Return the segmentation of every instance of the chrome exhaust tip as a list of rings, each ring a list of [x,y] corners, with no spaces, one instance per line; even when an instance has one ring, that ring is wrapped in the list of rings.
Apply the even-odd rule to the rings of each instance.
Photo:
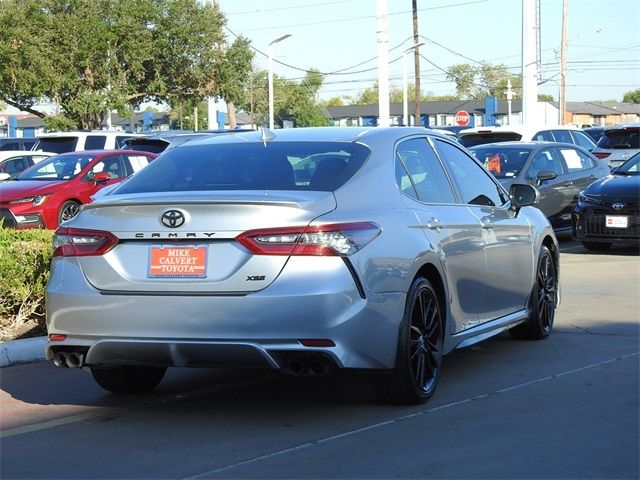
[[[66,362],[65,354],[63,353],[55,353],[53,357],[53,363],[56,367],[67,368],[68,368],[68,366]]]

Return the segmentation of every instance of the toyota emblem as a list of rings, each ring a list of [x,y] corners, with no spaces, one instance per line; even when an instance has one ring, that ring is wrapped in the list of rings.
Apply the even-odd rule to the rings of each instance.
[[[169,210],[164,212],[161,218],[162,223],[166,226],[170,228],[177,228],[181,226],[185,223],[185,215],[181,211],[177,210]]]
[[[617,201],[612,204],[613,209],[618,211],[623,209],[625,205],[624,202],[620,201]]]

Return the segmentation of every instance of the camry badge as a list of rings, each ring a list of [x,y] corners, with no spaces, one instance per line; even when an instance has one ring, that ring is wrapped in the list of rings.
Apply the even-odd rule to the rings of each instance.
[[[177,228],[181,226],[185,223],[185,215],[181,211],[177,210],[168,210],[162,214],[161,220],[164,225],[170,228]]]
[[[617,201],[612,204],[613,209],[618,211],[623,209],[625,205],[624,202],[620,201]]]

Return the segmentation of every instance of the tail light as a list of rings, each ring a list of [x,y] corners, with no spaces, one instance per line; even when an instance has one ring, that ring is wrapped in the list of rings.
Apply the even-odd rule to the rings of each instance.
[[[600,159],[603,159],[608,157],[609,155],[610,157],[610,153],[602,152],[593,152],[593,155]]]
[[[99,256],[105,254],[110,250],[118,243],[119,239],[109,232],[103,231],[60,227],[55,233],[53,244],[53,256]]]
[[[356,223],[332,224],[327,225],[300,227],[288,227],[247,231],[235,238],[255,255],[316,256],[349,256],[361,249],[377,237],[381,232],[381,228],[376,224],[369,222]]]

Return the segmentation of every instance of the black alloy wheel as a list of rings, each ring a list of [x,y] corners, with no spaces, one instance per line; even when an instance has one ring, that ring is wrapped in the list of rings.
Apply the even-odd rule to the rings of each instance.
[[[443,319],[435,290],[427,279],[418,276],[413,282],[408,294],[399,339],[396,367],[392,373],[371,375],[371,382],[376,394],[388,402],[396,404],[419,404],[425,402],[435,392],[441,371],[443,344]]]
[[[529,307],[530,311],[529,319],[524,323],[512,328],[510,331],[514,337],[522,339],[543,339],[548,337],[551,332],[553,326],[557,304],[558,284],[556,266],[551,253],[546,246],[542,246],[537,268],[535,282],[531,296]]]
[[[66,221],[76,216],[79,212],[80,208],[80,204],[74,201],[70,200],[63,203],[62,207],[60,208],[59,219],[59,223]]]

